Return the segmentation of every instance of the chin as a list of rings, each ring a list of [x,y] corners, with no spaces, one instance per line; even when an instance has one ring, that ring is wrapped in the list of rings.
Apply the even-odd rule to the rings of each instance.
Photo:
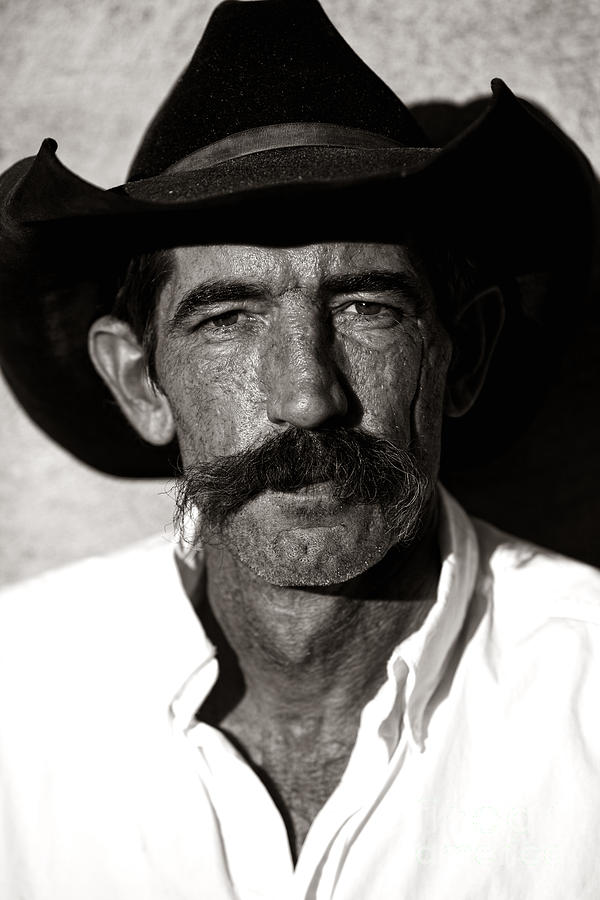
[[[315,587],[343,583],[367,571],[384,557],[394,542],[387,532],[383,515],[378,507],[354,507],[337,510],[336,515],[305,516],[292,516],[271,498],[263,497],[249,504],[232,519],[224,530],[223,538],[229,549],[246,568],[269,584],[285,587]]]

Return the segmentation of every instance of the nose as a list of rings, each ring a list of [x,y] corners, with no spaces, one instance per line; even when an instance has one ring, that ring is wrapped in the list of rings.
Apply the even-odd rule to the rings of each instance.
[[[267,416],[272,423],[281,425],[285,424],[305,429],[316,429],[326,424],[329,420],[344,417],[348,410],[348,398],[340,379],[340,372],[332,356],[324,324],[319,322],[310,324],[303,322],[282,333],[280,332],[267,362]]]

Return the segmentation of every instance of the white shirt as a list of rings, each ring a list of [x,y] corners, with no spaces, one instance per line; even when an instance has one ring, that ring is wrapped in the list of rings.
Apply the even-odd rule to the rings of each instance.
[[[263,784],[222,734],[193,716],[217,678],[218,662],[181,585],[169,542],[160,537],[106,558],[90,559],[5,591],[0,598],[0,899],[5,900],[344,900],[484,900],[596,900],[600,895],[600,576],[595,570],[512,538],[483,523],[471,520],[443,490],[440,544],[443,561],[437,599],[422,627],[398,646],[387,663],[388,678],[363,711],[357,741],[341,783],[315,819],[294,870],[282,819]]]

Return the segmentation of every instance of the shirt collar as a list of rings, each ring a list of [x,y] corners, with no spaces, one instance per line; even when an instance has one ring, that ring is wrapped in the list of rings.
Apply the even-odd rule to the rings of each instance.
[[[439,539],[441,567],[436,599],[422,625],[399,644],[388,661],[386,681],[381,690],[386,694],[386,713],[378,724],[379,733],[389,745],[390,754],[399,733],[399,718],[402,713],[411,738],[419,750],[424,748],[424,714],[427,704],[441,679],[452,649],[463,624],[476,579],[478,567],[478,545],[473,527],[465,512],[440,484],[439,488],[440,506]],[[217,680],[219,670],[216,651],[197,620],[201,632],[200,639],[195,642],[196,654],[193,666],[170,704],[170,714],[175,728],[185,730],[190,727],[197,712]],[[204,581],[204,560],[202,552],[180,542],[175,552],[177,566],[184,589],[189,597],[194,591],[201,601]],[[399,692],[403,692],[402,703],[398,702]]]
[[[195,655],[185,679],[176,692],[170,704],[169,711],[173,726],[181,730],[187,729],[194,719],[196,713],[210,692],[217,679],[219,670],[216,654],[216,649],[206,634],[194,608],[202,606],[205,590],[205,566],[204,555],[201,549],[197,549],[181,537],[174,549],[175,565],[179,575],[181,587],[185,593],[188,607],[193,613],[195,621],[194,630],[199,631],[199,639],[195,646]]]
[[[400,657],[408,668],[406,683],[406,720],[415,743],[422,749],[424,740],[424,713],[431,696],[439,684],[454,645],[463,625],[476,580],[479,562],[478,544],[473,526],[465,512],[443,487],[439,484],[440,508],[439,539],[441,568],[436,600],[421,627],[405,639],[394,652],[391,662]]]

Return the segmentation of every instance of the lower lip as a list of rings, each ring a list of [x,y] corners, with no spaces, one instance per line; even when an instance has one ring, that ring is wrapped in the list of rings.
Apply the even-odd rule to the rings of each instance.
[[[279,497],[296,498],[332,496],[332,490],[330,482],[319,482],[312,484],[306,485],[294,491],[282,491],[268,490],[267,493]]]
[[[294,492],[267,491],[264,495],[275,501],[280,508],[292,510],[299,507],[310,507],[325,513],[340,509],[340,501],[335,498],[330,484],[325,482],[305,486]]]
[[[286,496],[296,496],[300,497],[307,496],[324,496],[333,494],[330,482],[319,482],[312,484],[306,485],[296,491],[290,492],[286,492]]]

